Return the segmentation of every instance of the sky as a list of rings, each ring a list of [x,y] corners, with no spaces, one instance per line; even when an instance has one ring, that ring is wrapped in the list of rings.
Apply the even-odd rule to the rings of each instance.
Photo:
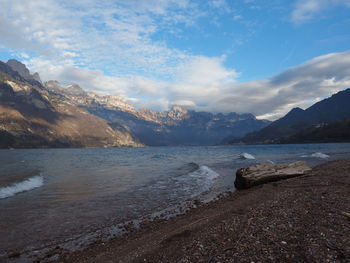
[[[119,94],[137,108],[148,108],[162,111],[177,105],[198,111],[252,113],[259,118],[277,119],[295,107],[306,108],[336,92],[350,87],[350,0],[156,0],[107,0],[103,1],[91,0],[0,0],[0,60],[17,59],[25,63],[32,73],[38,72],[44,81],[57,80],[64,84],[77,83],[85,90],[109,94]]]

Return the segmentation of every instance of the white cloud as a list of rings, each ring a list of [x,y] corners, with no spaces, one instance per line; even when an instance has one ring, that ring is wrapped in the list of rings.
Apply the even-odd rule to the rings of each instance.
[[[333,53],[317,57],[298,66],[290,68],[265,80],[247,82],[243,83],[234,83],[235,78],[231,76],[230,81],[221,82],[219,77],[211,79],[207,83],[195,82],[190,79],[186,81],[186,76],[179,79],[178,83],[174,83],[162,84],[165,91],[163,94],[162,103],[158,108],[179,104],[188,108],[202,111],[221,112],[250,112],[262,118],[275,119],[285,114],[294,107],[298,107],[305,108],[310,106],[321,98],[330,96],[331,94],[350,87],[350,51],[340,53]],[[156,101],[148,101],[149,105],[156,107]],[[220,72],[220,66],[216,69]],[[201,73],[197,76],[203,76]]]
[[[157,5],[148,0],[114,1],[91,1],[79,0],[75,1],[33,0],[22,1],[18,0],[0,0],[0,6],[5,7],[0,9],[0,46],[34,54],[35,57],[61,64],[68,58],[74,58],[74,64],[91,68],[100,68],[107,69],[112,75],[121,76],[126,74],[169,77],[176,65],[191,56],[185,52],[174,48],[169,48],[166,42],[152,39],[154,34],[164,29],[170,28],[175,24],[191,25],[200,17],[204,15],[197,5],[187,0],[167,0],[157,1]]]
[[[317,0],[301,0],[303,1],[297,1],[295,10],[292,13],[292,21],[298,23],[303,22],[312,18],[314,14],[320,11],[323,4],[323,1]]]
[[[125,96],[129,102],[138,108],[152,108],[158,110],[165,110],[174,105],[179,105],[199,111],[222,112],[249,112],[261,118],[275,119],[283,115],[294,107],[306,108],[316,102],[318,98],[323,98],[329,96],[333,93],[350,87],[350,51],[339,53],[333,53],[317,57],[302,64],[288,69],[265,80],[236,83],[238,72],[224,67],[224,57],[209,58],[205,57],[194,57],[177,68],[174,82],[163,81],[137,76],[111,77],[104,75],[102,71],[77,68],[73,66],[69,67],[58,65],[52,66],[49,62],[41,61],[35,61],[35,71],[43,72],[50,76],[51,72],[56,72],[54,77],[69,83],[78,83],[85,89],[92,91],[98,91],[106,93],[115,93]]]
[[[223,64],[225,57],[218,58],[216,57],[212,58],[201,56],[196,56],[198,57],[193,57],[188,61],[179,65],[176,74],[175,78],[179,80],[183,83],[202,86],[209,85],[214,85],[216,84],[223,85],[234,82],[239,75],[235,70],[225,68]]]
[[[317,57],[298,66],[290,68],[266,80],[236,84],[231,86],[231,91],[226,93],[227,97],[215,102],[218,105],[225,111],[225,109],[239,109],[242,111],[251,112],[256,115],[265,117],[276,118],[281,116],[294,107],[306,108],[316,102],[316,98],[321,97],[326,97],[336,92],[350,87],[350,51],[340,53],[333,53]]]
[[[329,9],[340,5],[348,7],[350,7],[350,1],[348,0],[300,0],[296,2],[294,10],[292,11],[291,18],[292,22],[296,24],[300,24],[305,22],[314,18],[316,14],[320,13],[321,11]]]
[[[156,89],[160,90],[163,86],[162,107],[168,102],[168,107],[177,103],[189,108],[202,111],[221,112],[250,112],[260,117],[275,119],[285,114],[294,107],[306,108],[317,102],[318,98],[322,98],[330,96],[331,94],[350,87],[350,51],[340,53],[333,53],[317,57],[298,66],[292,67],[265,80],[247,82],[243,83],[235,83],[236,72],[221,68],[223,60],[219,58],[213,58],[213,64],[205,68],[212,69],[214,77],[208,79],[202,83],[200,77],[206,79],[207,72],[202,72],[199,66],[197,75],[194,67],[190,67],[188,74],[183,76],[179,74],[179,78],[177,83],[163,83]],[[187,77],[193,75],[198,76],[195,81]],[[225,80],[218,76],[226,76]]]
[[[212,7],[224,10],[227,12],[231,12],[231,9],[227,3],[226,0],[211,0],[210,3],[210,4]]]
[[[154,35],[177,24],[192,27],[200,17],[207,15],[200,6],[189,0],[167,0],[157,1],[157,5],[148,0],[110,1],[78,0],[74,1],[34,0],[0,0],[0,6],[7,6],[0,9],[0,46],[7,47],[32,56],[22,56],[32,71],[38,71],[44,80],[56,79],[65,83],[76,83],[88,90],[109,93],[117,93],[124,96],[137,107],[149,107],[163,110],[174,104],[180,104],[192,109],[219,112],[250,112],[256,115],[276,118],[295,106],[310,106],[316,97],[325,97],[336,91],[349,87],[350,75],[350,52],[330,54],[313,59],[303,64],[286,70],[265,80],[237,83],[238,72],[225,66],[225,56],[207,57],[169,47],[165,41],[155,40]],[[337,5],[349,5],[348,1],[336,0],[301,0],[296,3],[292,16],[293,22],[299,23],[312,19],[314,15],[325,10],[325,2],[330,3],[330,7]],[[222,9],[225,5],[225,1],[215,1],[211,3]],[[255,2],[246,0],[247,3]]]

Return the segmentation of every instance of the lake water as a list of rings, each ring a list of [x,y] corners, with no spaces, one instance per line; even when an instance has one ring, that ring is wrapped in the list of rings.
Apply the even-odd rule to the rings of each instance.
[[[302,160],[306,161],[312,166],[327,161],[350,157],[350,144],[305,144],[299,145],[220,146],[216,147],[164,147],[89,149],[41,149],[19,150],[0,150],[0,258],[10,251],[26,251],[30,254],[47,246],[58,244],[78,247],[91,242],[97,233],[111,236],[117,234],[115,226],[126,221],[140,218],[195,198],[208,199],[221,192],[234,190],[235,173],[238,168],[265,161],[280,163]]]

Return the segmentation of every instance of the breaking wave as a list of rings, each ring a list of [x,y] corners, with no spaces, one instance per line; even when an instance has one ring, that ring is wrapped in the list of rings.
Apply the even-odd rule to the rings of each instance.
[[[248,153],[247,153],[243,152],[245,153],[240,153],[238,157],[241,159],[244,159],[253,160],[256,158],[254,156]]]
[[[321,152],[317,152],[313,153],[309,155],[302,155],[301,157],[305,158],[309,157],[314,158],[326,159],[330,157],[330,156]]]
[[[187,186],[189,191],[192,192],[191,197],[194,197],[209,190],[212,186],[214,182],[214,178],[215,179],[220,175],[208,167],[204,165],[199,167],[200,168],[190,173],[185,177],[190,178],[191,178],[188,182]]]
[[[42,175],[37,175],[32,177],[31,177],[22,181],[8,185],[9,186],[0,187],[0,199],[1,199],[13,196],[19,193],[31,190],[40,187],[44,184],[44,180]]]
[[[311,157],[325,159],[331,157],[328,155],[320,152],[316,152],[316,153],[311,154]]]
[[[152,192],[156,195],[176,197],[177,202],[181,202],[186,200],[190,198],[196,197],[209,190],[215,183],[216,178],[220,176],[219,174],[207,166],[203,165],[199,165],[195,163],[191,162],[184,165],[175,170],[173,175],[171,175],[168,177],[160,178],[154,181],[149,182],[148,184],[144,185],[137,189],[140,195],[143,191],[147,195]]]
[[[196,170],[190,173],[189,176],[197,178],[206,179],[211,181],[219,176],[219,174],[209,168],[210,167],[204,166],[200,166],[199,169]]]

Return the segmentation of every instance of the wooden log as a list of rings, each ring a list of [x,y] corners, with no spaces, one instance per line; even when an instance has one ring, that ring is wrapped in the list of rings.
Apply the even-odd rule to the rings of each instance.
[[[307,163],[302,161],[298,161],[293,163],[276,165],[269,163],[263,163],[255,165],[245,168],[241,168],[237,170],[236,174],[235,187],[238,189],[246,189],[251,187],[269,182],[276,181],[293,177],[304,175],[306,172],[311,170]]]

